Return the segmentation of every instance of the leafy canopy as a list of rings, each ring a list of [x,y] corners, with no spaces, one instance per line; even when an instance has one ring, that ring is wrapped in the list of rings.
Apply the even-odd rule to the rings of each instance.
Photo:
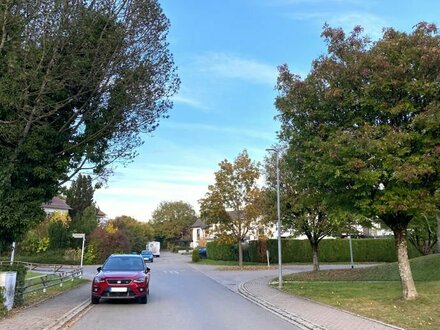
[[[168,201],[169,202],[161,202],[160,204],[153,212],[151,220],[154,230],[155,236],[172,242],[176,241],[183,238],[189,238],[191,226],[196,221],[196,215],[192,206],[188,203],[181,201],[176,201],[172,202]]]
[[[122,1],[117,0],[77,1],[18,1],[4,1],[0,6],[0,117],[0,232],[1,244],[6,245],[22,236],[29,227],[43,220],[41,205],[55,196],[60,185],[83,168],[104,179],[111,172],[111,166],[115,161],[128,162],[136,155],[135,150],[142,142],[139,134],[153,131],[171,106],[170,97],[178,90],[179,82],[166,39],[170,23],[163,13],[157,0],[144,0]]]
[[[346,212],[359,213],[369,217],[377,216],[394,230],[402,230],[418,213],[434,214],[439,212],[440,122],[438,79],[438,69],[440,65],[440,38],[434,25],[421,23],[410,34],[387,29],[381,39],[374,43],[361,35],[361,29],[356,27],[348,37],[342,30],[325,27],[323,35],[328,45],[328,54],[314,61],[310,74],[304,79],[291,73],[286,65],[280,67],[278,86],[280,94],[276,102],[282,124],[281,139],[289,143],[292,167],[300,170],[303,174],[296,177],[302,187],[314,187],[334,213]]]

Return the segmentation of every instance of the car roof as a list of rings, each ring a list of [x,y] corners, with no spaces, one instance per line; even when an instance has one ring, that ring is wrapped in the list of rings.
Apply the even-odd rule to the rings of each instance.
[[[117,257],[126,257],[139,258],[140,256],[136,254],[114,254],[110,255],[110,258]]]

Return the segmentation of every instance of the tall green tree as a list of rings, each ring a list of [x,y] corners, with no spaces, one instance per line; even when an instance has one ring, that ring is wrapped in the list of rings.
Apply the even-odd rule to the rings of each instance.
[[[196,214],[193,208],[189,203],[182,201],[165,201],[160,203],[158,207],[154,210],[150,221],[154,228],[155,236],[161,238],[167,242],[174,244],[179,240],[190,237],[191,225],[196,221]]]
[[[99,224],[97,215],[97,211],[96,206],[93,205],[86,207],[84,211],[80,214],[75,215],[71,220],[69,228],[71,232],[84,233],[88,235],[92,232],[97,228]],[[74,239],[74,245],[79,244],[79,240]]]
[[[93,199],[95,190],[92,183],[92,179],[90,175],[83,175],[80,173],[76,179],[72,182],[71,186],[67,189],[66,194],[66,202],[72,209],[74,217],[77,213],[82,214],[86,208],[92,206],[94,203]]]
[[[68,227],[71,220],[69,216],[63,213],[56,212],[48,216],[48,225],[47,230],[48,234],[49,244],[48,249],[59,249],[66,248],[68,244],[70,236],[69,234]]]
[[[400,32],[390,28],[385,30],[381,39],[375,42],[362,35],[362,28],[356,27],[348,36],[341,30],[326,26],[322,34],[328,44],[328,53],[315,60],[310,73],[304,79],[291,73],[286,65],[281,66],[278,84],[279,96],[276,101],[282,124],[280,138],[289,144],[290,154],[294,156],[304,174],[300,179],[302,186],[309,185],[315,187],[330,208],[329,212],[336,214],[359,214],[371,219],[380,218],[394,233],[404,299],[415,299],[417,295],[408,259],[407,246],[407,229],[410,222],[419,214],[439,215],[440,129],[440,122],[438,78],[440,39],[435,25],[420,22],[411,33]]]
[[[258,227],[258,221],[261,214],[260,202],[261,200],[261,192],[258,186],[258,180],[260,176],[259,165],[251,160],[246,150],[243,150],[235,159],[233,164],[226,159],[219,163],[220,168],[215,174],[215,183],[209,186],[205,197],[199,201],[200,205],[200,210],[202,218],[211,224],[216,224],[220,233],[228,234],[233,236],[238,244],[239,258],[239,266],[242,267],[243,259],[243,252],[242,243],[250,231]]]
[[[179,83],[172,57],[168,49],[167,37],[169,22],[157,0],[136,0],[130,1],[108,0],[84,1],[1,1],[0,8],[0,236],[5,245],[21,237],[31,225],[44,219],[40,205],[55,196],[61,184],[67,181],[82,169],[87,169],[103,179],[111,170],[111,166],[115,161],[128,162],[136,155],[136,149],[142,142],[139,134],[153,131],[172,105],[170,98],[177,90]]]
[[[319,268],[319,244],[322,239],[332,234],[336,234],[341,230],[343,220],[335,216],[330,217],[328,213],[328,207],[325,200],[321,198],[319,190],[310,185],[300,185],[304,182],[299,178],[305,174],[297,163],[293,162],[289,153],[283,153],[279,155],[280,189],[280,200],[281,220],[282,230],[290,230],[296,235],[305,235],[309,242],[312,250],[313,270],[318,272]],[[273,154],[265,160],[266,185],[263,191],[263,213],[267,221],[274,223],[277,218],[276,209],[277,198],[276,183],[276,155]]]
[[[124,233],[128,240],[130,249],[133,251],[140,251],[145,249],[147,242],[151,240],[153,236],[153,229],[150,223],[142,222],[138,221],[131,217],[123,215],[111,220],[109,223],[115,228],[120,231]]]

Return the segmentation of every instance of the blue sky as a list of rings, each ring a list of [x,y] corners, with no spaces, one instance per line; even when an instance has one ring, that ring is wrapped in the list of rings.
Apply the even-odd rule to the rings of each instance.
[[[182,82],[179,93],[174,97],[174,107],[169,112],[170,117],[161,121],[156,131],[144,136],[145,144],[138,150],[139,156],[125,168],[117,168],[107,187],[95,192],[95,199],[99,207],[112,218],[121,215],[128,215],[145,222],[162,201],[184,201],[189,203],[198,211],[198,200],[206,194],[208,185],[214,183],[214,172],[218,170],[218,163],[225,159],[232,161],[245,148],[253,160],[261,163],[266,153],[265,149],[275,144],[279,124],[274,118],[277,112],[274,106],[277,66],[287,63],[292,71],[304,77],[310,70],[311,62],[320,55],[325,53],[325,44],[320,36],[324,23],[350,31],[355,25],[361,25],[369,36],[375,39],[380,38],[383,27],[392,27],[399,30],[410,31],[414,25],[423,20],[439,24],[440,1],[430,0],[265,0],[159,0],[164,12],[171,21],[171,26],[168,41]]]

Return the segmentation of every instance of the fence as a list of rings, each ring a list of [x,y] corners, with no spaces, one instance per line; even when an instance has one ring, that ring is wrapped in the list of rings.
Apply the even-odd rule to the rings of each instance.
[[[25,279],[23,287],[18,287],[17,289],[23,296],[38,291],[46,292],[49,287],[58,286],[63,286],[63,283],[75,280],[73,279],[82,277],[82,269],[78,266],[47,264],[41,264],[25,262],[16,261],[15,264],[22,264],[30,271],[43,273],[40,275]],[[10,263],[4,261],[0,263],[8,264]]]

